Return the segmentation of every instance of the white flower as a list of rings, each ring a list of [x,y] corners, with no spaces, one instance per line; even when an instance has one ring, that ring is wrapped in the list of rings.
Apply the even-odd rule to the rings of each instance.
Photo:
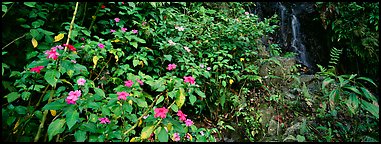
[[[176,42],[175,44],[172,40],[168,40],[168,43],[172,46],[176,44]]]
[[[185,45],[184,49],[188,52],[192,51],[187,47]]]

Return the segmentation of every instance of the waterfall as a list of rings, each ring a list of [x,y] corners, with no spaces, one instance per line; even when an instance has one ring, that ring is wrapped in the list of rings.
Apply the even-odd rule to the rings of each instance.
[[[306,49],[304,45],[301,40],[300,25],[299,21],[297,17],[294,9],[292,9],[291,25],[292,29],[292,41],[291,46],[294,52],[295,52],[299,55],[297,57],[300,62],[304,65],[308,67],[310,67],[310,65],[307,61],[306,54]]]
[[[281,17],[281,26],[280,24],[281,30],[281,42],[284,47],[288,46],[287,45],[287,40],[286,25],[285,19],[286,17],[285,18],[286,9],[284,5],[283,6],[281,2],[279,2],[279,6]]]

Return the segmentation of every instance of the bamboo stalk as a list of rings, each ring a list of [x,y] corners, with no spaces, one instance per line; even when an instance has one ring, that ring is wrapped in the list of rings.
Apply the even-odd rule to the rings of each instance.
[[[78,7],[79,2],[76,2],[76,6],[74,11],[72,21],[71,22],[69,31],[68,36],[66,43],[66,45],[64,50],[66,53],[67,47],[67,46],[69,43],[70,38],[72,31],[72,27],[73,29],[74,22],[76,15]]]

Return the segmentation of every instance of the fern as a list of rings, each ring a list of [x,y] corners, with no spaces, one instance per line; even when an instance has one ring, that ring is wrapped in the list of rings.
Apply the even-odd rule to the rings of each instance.
[[[330,52],[330,58],[329,65],[328,67],[332,69],[336,69],[335,68],[339,61],[340,56],[342,52],[342,50],[340,49],[336,49],[338,48],[333,47]]]

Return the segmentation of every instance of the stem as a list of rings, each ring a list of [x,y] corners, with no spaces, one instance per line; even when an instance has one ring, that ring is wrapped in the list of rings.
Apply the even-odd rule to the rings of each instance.
[[[76,15],[78,7],[79,2],[76,2],[76,4],[75,11],[74,11],[72,20],[70,26],[68,37],[66,43],[66,45],[64,50],[66,53],[67,47],[67,46],[69,43],[70,38],[72,31],[72,27],[73,29],[74,22]]]
[[[92,20],[91,24],[89,28],[89,31],[91,31],[91,29],[96,19],[96,14],[98,13],[100,6],[101,8],[102,3],[99,3],[99,5],[94,15],[93,22]]]
[[[44,122],[45,123],[48,112],[48,110],[45,110],[43,114],[43,117],[38,130],[34,140],[34,142],[38,142],[39,138],[40,138],[41,132],[44,126]],[[54,94],[54,91],[55,87],[53,87],[53,91],[51,91],[50,96],[48,101],[48,105],[52,100],[52,98]]]
[[[97,79],[106,66],[107,64],[108,66],[108,64],[110,61],[112,57],[110,57],[106,64],[106,65],[104,65],[99,73],[96,78],[93,79],[93,81]]]
[[[82,26],[86,15],[87,6],[87,2],[85,2],[84,15],[81,22],[81,24]]]
[[[8,46],[18,40],[26,36],[27,33],[25,33],[25,34],[17,38],[11,42],[7,44],[7,45],[2,48],[3,51],[7,46]]]
[[[6,14],[10,9],[11,9],[14,4],[13,2],[9,9],[7,9],[7,11],[2,15],[2,19]]]

